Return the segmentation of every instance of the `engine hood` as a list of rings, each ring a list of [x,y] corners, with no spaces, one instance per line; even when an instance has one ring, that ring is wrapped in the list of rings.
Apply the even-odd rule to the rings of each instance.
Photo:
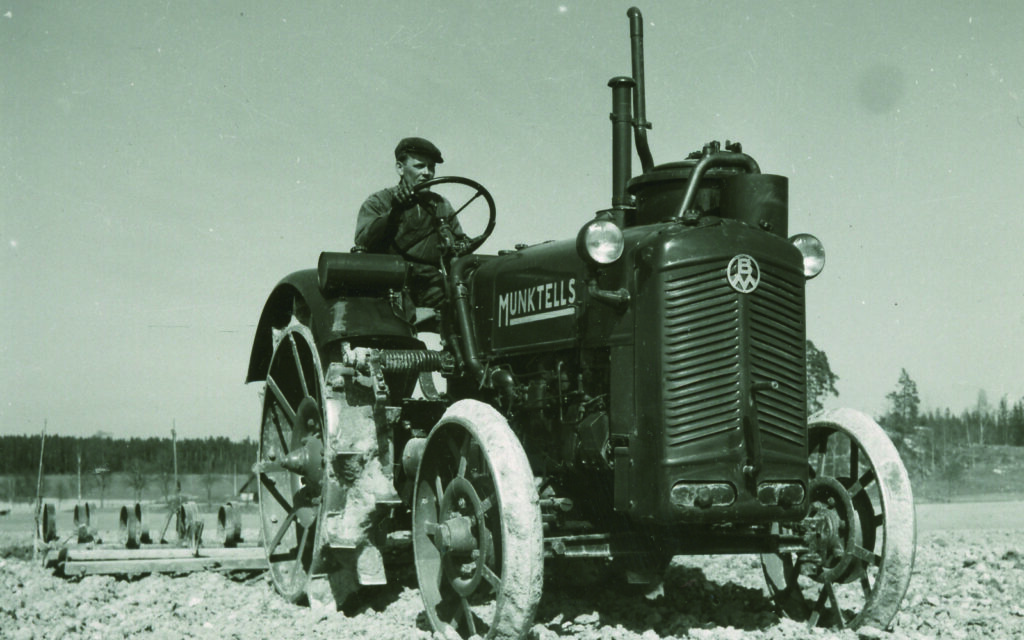
[[[475,271],[469,281],[477,341],[483,352],[497,354],[513,351],[544,350],[571,345],[578,341],[577,320],[583,312],[586,277],[586,267],[576,253],[574,241],[559,241],[536,245],[489,259]]]

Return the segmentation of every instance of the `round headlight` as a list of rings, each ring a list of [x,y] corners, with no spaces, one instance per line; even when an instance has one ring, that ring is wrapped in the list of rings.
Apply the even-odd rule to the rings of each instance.
[[[612,221],[607,219],[597,219],[590,222],[581,229],[577,239],[577,250],[585,257],[599,264],[609,264],[619,259],[623,253],[624,245],[624,238],[622,230]]]
[[[789,239],[799,250],[803,257],[803,269],[805,278],[810,279],[818,275],[823,269],[825,262],[825,253],[824,248],[820,240],[814,236],[809,234],[797,234]]]

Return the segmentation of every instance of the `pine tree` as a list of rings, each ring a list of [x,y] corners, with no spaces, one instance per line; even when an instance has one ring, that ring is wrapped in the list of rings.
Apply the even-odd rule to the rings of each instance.
[[[806,359],[807,391],[806,398],[808,415],[822,409],[824,399],[830,395],[835,396],[840,395],[834,384],[840,379],[831,369],[826,353],[822,350],[817,349],[812,340],[806,340]]]
[[[885,419],[885,425],[891,434],[905,436],[918,423],[920,400],[916,384],[905,369],[901,369],[897,389],[887,394],[886,398],[891,403],[890,410]]]

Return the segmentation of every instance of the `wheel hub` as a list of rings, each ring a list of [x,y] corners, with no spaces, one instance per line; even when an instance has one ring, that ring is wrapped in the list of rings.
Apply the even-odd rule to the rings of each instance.
[[[804,524],[805,530],[804,539],[809,551],[803,558],[803,571],[817,580],[831,582],[837,581],[848,575],[854,560],[853,550],[861,541],[859,518],[847,489],[835,478],[823,477],[812,479],[809,489],[811,507]]]
[[[466,478],[456,477],[448,485],[440,502],[439,545],[445,575],[454,590],[462,596],[467,596],[475,591],[483,578],[483,571],[487,557],[486,549],[489,544],[489,534],[484,525],[484,508],[475,487]]]
[[[472,519],[463,516],[453,518],[439,525],[439,544],[443,553],[467,554],[471,552],[477,548],[477,541],[472,532]]]

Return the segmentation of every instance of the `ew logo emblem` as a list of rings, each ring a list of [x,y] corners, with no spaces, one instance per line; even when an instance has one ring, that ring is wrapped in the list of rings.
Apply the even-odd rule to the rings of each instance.
[[[758,264],[754,258],[748,255],[740,254],[732,258],[727,267],[727,279],[732,288],[741,293],[750,293],[756,289],[760,280],[760,269]]]

